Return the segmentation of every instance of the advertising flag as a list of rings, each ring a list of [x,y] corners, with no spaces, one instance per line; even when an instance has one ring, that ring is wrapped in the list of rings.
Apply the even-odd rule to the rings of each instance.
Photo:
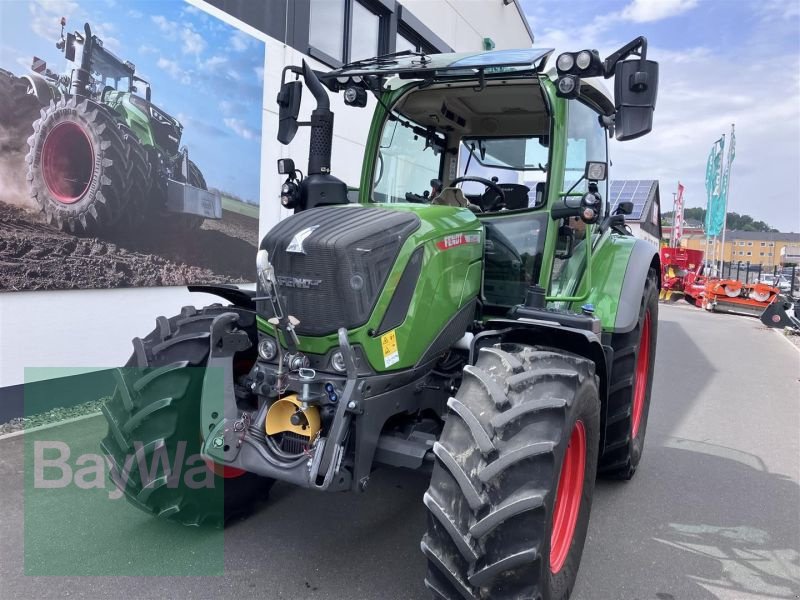
[[[723,189],[723,158],[725,141],[723,136],[715,142],[708,159],[706,177],[706,187],[708,199],[705,222],[706,236],[717,236],[721,231],[725,213],[725,203]]]
[[[678,190],[675,202],[673,232],[673,247],[679,247],[683,232],[684,209],[683,208],[684,204],[683,199],[684,187],[679,181],[678,186]]]

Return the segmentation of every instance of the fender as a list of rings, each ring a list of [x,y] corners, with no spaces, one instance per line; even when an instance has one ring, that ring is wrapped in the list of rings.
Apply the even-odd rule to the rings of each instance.
[[[51,84],[47,79],[40,75],[31,73],[24,75],[19,78],[27,81],[29,88],[29,93],[32,93],[37,99],[41,107],[45,107],[49,105],[51,101],[58,101],[62,95]]]
[[[637,322],[641,296],[649,268],[656,268],[660,274],[660,262],[658,252],[654,246],[631,235],[620,235],[608,231],[593,250],[592,271],[592,280],[593,288],[586,299],[571,305],[572,312],[580,313],[584,304],[591,304],[594,308],[594,316],[600,319],[604,334],[623,333],[633,329]]]
[[[234,305],[252,311],[256,311],[256,304],[254,300],[256,295],[256,291],[243,289],[233,285],[217,284],[219,285],[191,285],[186,288],[191,292],[200,292],[215,295],[228,301]]]
[[[642,295],[650,268],[656,269],[659,291],[661,284],[661,269],[659,253],[653,246],[644,240],[636,239],[631,251],[622,284],[614,329],[614,333],[625,333],[634,329],[638,321]]]

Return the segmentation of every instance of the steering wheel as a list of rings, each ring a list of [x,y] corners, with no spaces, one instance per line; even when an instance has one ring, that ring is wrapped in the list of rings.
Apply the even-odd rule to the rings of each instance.
[[[449,184],[451,187],[466,181],[473,181],[481,184],[495,192],[498,195],[494,202],[488,207],[482,207],[484,211],[489,212],[493,211],[497,206],[505,203],[505,194],[498,184],[490,180],[481,177],[473,176],[463,176],[452,180]]]

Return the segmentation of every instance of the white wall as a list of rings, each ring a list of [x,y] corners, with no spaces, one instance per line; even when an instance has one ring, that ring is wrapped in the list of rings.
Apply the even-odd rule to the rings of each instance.
[[[155,317],[175,315],[186,304],[203,305],[220,300],[207,294],[191,294],[183,287],[0,293],[0,387],[24,383],[24,367],[108,368],[123,365],[131,353],[131,338],[146,334],[155,327]],[[290,156],[305,173],[308,144],[308,128],[301,128],[291,146],[285,147],[277,143],[277,96],[282,68],[287,64],[298,64],[305,58],[317,69],[326,70],[324,65],[209,6],[192,0],[202,8],[265,42],[264,116],[262,130],[260,237],[289,212],[280,207],[278,196],[281,179],[276,170],[276,159]],[[514,5],[505,5],[499,0],[404,0],[402,4],[456,51],[481,50],[483,37],[491,37],[499,48],[531,47],[530,39]],[[375,102],[372,97],[364,110],[345,107],[340,95],[331,97],[331,107],[336,114],[331,171],[350,185],[358,186],[364,147]],[[306,120],[313,106],[313,97],[305,91],[301,111],[301,120]],[[241,257],[242,261],[255,261],[255,255]]]

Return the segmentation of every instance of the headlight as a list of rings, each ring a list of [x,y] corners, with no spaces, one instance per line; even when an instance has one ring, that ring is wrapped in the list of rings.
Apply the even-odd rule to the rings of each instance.
[[[575,61],[573,55],[569,53],[563,53],[558,57],[556,65],[558,70],[564,72],[569,71],[574,67]]]
[[[561,93],[565,95],[568,95],[574,92],[576,87],[576,81],[574,77],[570,76],[561,77],[558,81],[558,88]]]
[[[276,357],[277,353],[277,344],[273,339],[269,338],[265,338],[259,342],[258,347],[258,353],[260,357],[264,360],[271,361]]]
[[[346,366],[344,358],[342,352],[337,350],[331,356],[331,365],[334,370],[340,373],[344,373],[346,370]]]
[[[591,62],[591,53],[585,50],[578,53],[578,54],[575,60],[575,63],[579,69],[586,69],[590,66]]]

